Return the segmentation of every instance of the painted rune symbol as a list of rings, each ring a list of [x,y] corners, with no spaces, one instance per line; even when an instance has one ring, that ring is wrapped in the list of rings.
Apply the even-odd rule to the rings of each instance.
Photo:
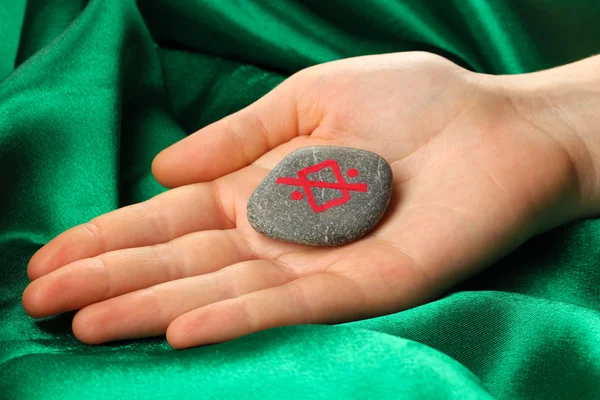
[[[328,160],[305,168],[298,171],[298,178],[285,177],[281,177],[276,180],[276,184],[280,184],[294,186],[301,186],[306,196],[308,202],[315,213],[319,213],[331,208],[345,204],[351,199],[349,191],[367,192],[369,186],[365,183],[357,183],[355,184],[346,182],[341,172],[339,164],[336,160]],[[311,189],[313,187],[339,190],[342,196],[328,201],[320,205],[316,201]],[[314,181],[307,179],[307,174],[314,173],[326,168],[331,168],[337,182]],[[304,197],[301,191],[293,191],[291,195],[291,200],[300,200]],[[354,177],[358,176],[358,170],[351,168],[346,171],[347,177]]]

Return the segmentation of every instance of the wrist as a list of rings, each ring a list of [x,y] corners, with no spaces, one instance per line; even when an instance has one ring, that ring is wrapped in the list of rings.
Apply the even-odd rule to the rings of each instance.
[[[502,90],[509,98],[516,111],[531,124],[560,143],[570,158],[577,182],[581,217],[587,217],[600,214],[600,56],[596,56],[575,63],[539,72],[517,75],[496,76],[495,82],[501,86]]]

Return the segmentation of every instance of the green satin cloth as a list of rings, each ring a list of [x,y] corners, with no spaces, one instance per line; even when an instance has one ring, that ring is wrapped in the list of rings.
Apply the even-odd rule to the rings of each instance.
[[[42,245],[66,229],[121,206],[144,200],[164,190],[151,177],[150,164],[157,152],[195,130],[254,101],[295,71],[317,63],[358,55],[415,50],[436,52],[470,69],[498,74],[540,70],[586,57],[600,50],[600,5],[597,0],[564,1],[560,0],[370,0],[352,1],[294,0],[185,1],[149,0],[1,0],[0,13],[0,399],[219,398],[272,399],[318,398],[421,399],[600,399],[600,220],[588,220],[570,224],[531,240],[508,257],[439,300],[414,309],[384,317],[336,326],[300,326],[275,329],[219,345],[176,351],[162,337],[90,346],[79,343],[71,333],[72,313],[35,321],[22,310],[21,293],[27,284],[26,261]]]

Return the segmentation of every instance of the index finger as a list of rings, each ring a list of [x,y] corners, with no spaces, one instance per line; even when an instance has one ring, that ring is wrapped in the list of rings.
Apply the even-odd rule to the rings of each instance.
[[[100,216],[90,221],[67,230],[42,247],[30,260],[27,272],[31,281],[74,261],[99,255],[109,251],[164,243],[182,235],[201,230],[234,228],[235,224],[232,206],[223,204],[216,183],[204,183],[171,190],[144,202],[125,207]]]

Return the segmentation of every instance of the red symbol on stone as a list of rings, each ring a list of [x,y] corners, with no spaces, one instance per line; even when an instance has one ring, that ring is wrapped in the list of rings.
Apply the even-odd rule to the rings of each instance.
[[[305,168],[298,171],[298,178],[285,177],[281,177],[276,180],[276,184],[279,184],[302,187],[307,200],[315,213],[322,212],[330,208],[345,204],[351,199],[349,191],[367,192],[369,186],[365,183],[357,183],[355,184],[346,182],[341,172],[338,162],[335,160],[327,160],[320,163]],[[316,201],[312,192],[311,187],[331,189],[339,190],[343,197],[330,200],[320,205]],[[314,173],[326,168],[331,168],[337,182],[314,181],[307,179],[307,174]],[[291,200],[300,200],[304,197],[302,192],[294,190],[291,195]],[[348,177],[354,177],[358,176],[358,170],[351,168],[347,170]]]

